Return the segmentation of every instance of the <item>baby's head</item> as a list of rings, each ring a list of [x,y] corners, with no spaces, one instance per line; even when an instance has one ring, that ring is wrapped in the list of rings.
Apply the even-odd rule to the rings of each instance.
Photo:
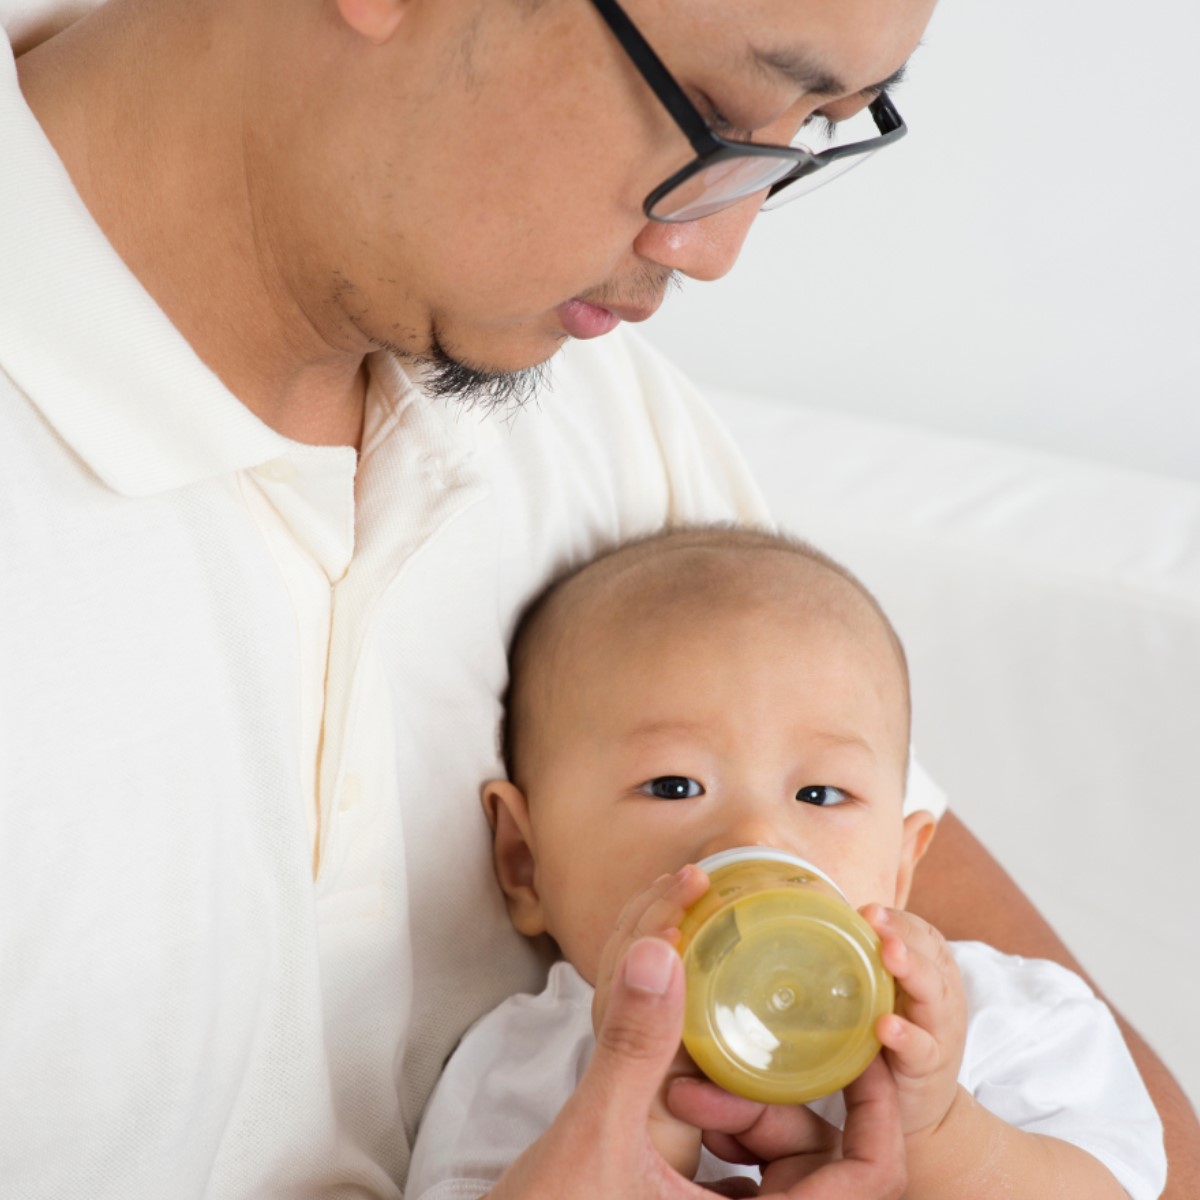
[[[495,833],[496,869],[516,928],[527,935],[549,934],[583,977],[594,984],[600,955],[624,904],[658,877],[725,848],[759,844],[799,854],[833,877],[856,908],[873,901],[899,908],[906,900],[913,870],[934,829],[929,814],[902,815],[909,739],[909,692],[903,650],[879,605],[848,572],[802,542],[749,530],[710,528],[669,532],[620,546],[554,584],[529,608],[514,637],[504,737],[508,780],[486,784],[483,800]]]

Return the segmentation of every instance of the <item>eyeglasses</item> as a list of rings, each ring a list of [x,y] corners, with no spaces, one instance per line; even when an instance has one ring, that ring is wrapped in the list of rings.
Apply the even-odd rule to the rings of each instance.
[[[809,192],[841,174],[907,133],[907,125],[883,91],[866,108],[878,135],[816,151],[798,141],[788,146],[745,142],[727,139],[715,134],[616,0],[591,0],[640,74],[691,144],[696,157],[649,193],[642,207],[647,218],[662,222],[687,222],[711,215],[761,190],[768,191],[762,208],[771,209]]]

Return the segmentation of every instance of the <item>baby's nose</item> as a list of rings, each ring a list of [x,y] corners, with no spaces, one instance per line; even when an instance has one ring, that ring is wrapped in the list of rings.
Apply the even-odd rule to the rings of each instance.
[[[741,847],[760,846],[779,850],[788,849],[783,843],[775,823],[757,814],[747,814],[726,824],[706,842],[697,860],[724,851]]]

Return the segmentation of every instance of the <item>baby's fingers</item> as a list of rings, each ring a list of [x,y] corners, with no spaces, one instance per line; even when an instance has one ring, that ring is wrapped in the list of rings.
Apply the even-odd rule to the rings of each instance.
[[[618,951],[614,956],[619,961],[623,956],[620,950],[645,936],[661,936],[668,931],[674,931],[688,908],[707,890],[708,880],[704,872],[694,865],[687,865],[672,875],[661,876],[644,891],[627,902],[618,919],[617,926],[607,946]]]
[[[890,1053],[889,1062],[895,1072],[899,1075],[911,1078],[919,1078],[932,1074],[942,1064],[943,1050],[936,1038],[928,1031],[894,1013],[881,1016],[876,1024],[876,1035],[880,1042]]]
[[[947,1010],[956,1011],[963,1007],[962,988],[958,967],[943,937],[925,921],[908,913],[872,905],[863,913],[881,939],[883,962],[902,988],[908,1015],[922,1025],[927,1019],[938,1020]]]
[[[863,913],[881,938],[884,965],[894,974],[898,987],[895,1013],[880,1017],[875,1029],[903,1092],[906,1129],[922,1127],[930,1111],[939,1120],[952,1096],[966,1038],[966,997],[957,964],[944,938],[923,920],[906,913],[871,906]],[[917,1106],[905,1081],[918,1087],[927,1099]],[[938,1102],[927,1103],[932,1096]]]
[[[671,875],[663,875],[642,892],[627,902],[605,947],[599,966],[593,1013],[597,1028],[602,1020],[604,1006],[614,972],[630,945],[644,937],[663,937],[673,942],[677,937],[677,927],[687,909],[707,890],[708,882],[706,874],[692,864]]]

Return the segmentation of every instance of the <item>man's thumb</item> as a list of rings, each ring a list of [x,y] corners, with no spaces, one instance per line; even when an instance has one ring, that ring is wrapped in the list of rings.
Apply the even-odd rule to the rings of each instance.
[[[607,1099],[618,1101],[633,1120],[643,1119],[679,1047],[683,1022],[684,990],[682,963],[671,944],[658,938],[644,938],[631,945],[612,982],[601,1028],[597,1032],[597,1047],[585,1079],[588,1085],[598,1085]]]

